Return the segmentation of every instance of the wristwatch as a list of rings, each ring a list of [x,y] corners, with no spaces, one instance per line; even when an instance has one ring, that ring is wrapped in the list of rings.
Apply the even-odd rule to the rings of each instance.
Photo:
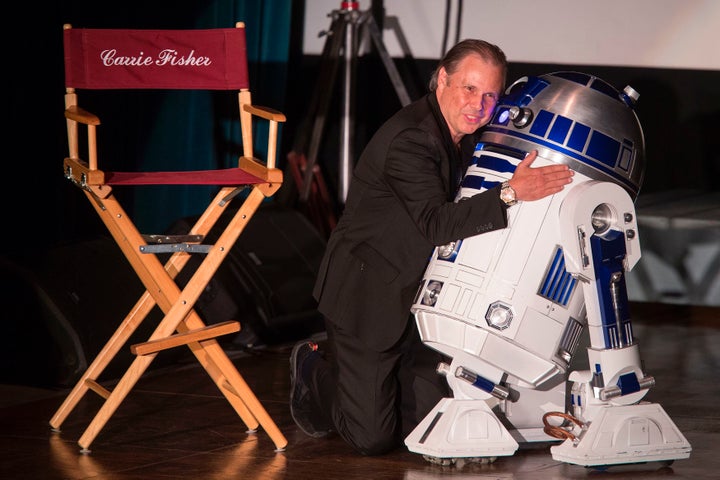
[[[513,206],[518,202],[516,198],[516,193],[510,185],[508,181],[502,182],[500,193],[500,199],[504,202],[506,206]]]

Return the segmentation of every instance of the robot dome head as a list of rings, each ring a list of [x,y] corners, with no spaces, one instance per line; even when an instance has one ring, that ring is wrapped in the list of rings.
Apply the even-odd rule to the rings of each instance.
[[[492,120],[486,127],[480,138],[480,143],[500,145],[522,151],[538,150],[539,156],[554,162],[566,164],[576,171],[592,179],[616,183],[626,189],[634,200],[637,196],[644,176],[645,148],[643,131],[634,110],[639,94],[628,85],[622,92],[595,76],[579,72],[561,71],[534,77],[522,77],[508,87],[499,102]]]

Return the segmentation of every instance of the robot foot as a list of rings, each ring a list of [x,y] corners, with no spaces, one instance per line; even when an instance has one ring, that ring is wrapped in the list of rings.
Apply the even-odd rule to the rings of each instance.
[[[423,455],[423,458],[430,463],[436,465],[443,466],[450,466],[455,465],[457,459],[453,458],[446,458],[436,457],[428,455]]]
[[[674,460],[668,460],[666,461],[661,461],[625,464],[603,465],[598,465],[586,467],[587,468],[599,472],[616,474],[638,472],[649,472],[658,471],[670,467],[674,462]]]
[[[427,455],[423,455],[423,458],[430,463],[441,466],[450,466],[454,465],[459,462],[465,463],[484,464],[490,464],[496,461],[498,457],[473,457],[451,458],[445,458],[435,457]]]
[[[635,405],[617,406],[609,405],[599,409],[596,417],[586,424],[579,435],[568,438],[561,444],[550,448],[553,459],[573,464],[603,469],[612,466],[628,466],[632,464],[647,464],[655,462],[666,462],[690,457],[691,446],[659,404],[647,403],[640,403]]]
[[[452,398],[446,398],[441,400],[404,441],[410,451],[422,454],[430,461],[437,464],[447,461],[452,462],[460,458],[467,462],[471,459],[479,459],[478,462],[491,463],[485,459],[513,455],[518,448],[518,444],[512,437],[484,400],[459,400]]]

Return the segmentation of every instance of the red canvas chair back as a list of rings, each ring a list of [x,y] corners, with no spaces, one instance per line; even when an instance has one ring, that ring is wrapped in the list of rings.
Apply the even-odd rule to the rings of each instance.
[[[247,69],[245,34],[244,28],[223,28],[193,31],[192,38],[183,30],[76,29],[67,27],[64,31],[65,72],[65,85],[69,88],[94,89],[146,89],[150,88],[167,89],[239,90],[249,88]]]
[[[114,185],[129,184],[184,184],[232,185],[254,182],[247,171],[232,169],[194,171],[190,173],[174,172],[105,172],[97,166],[96,137],[95,127],[100,124],[100,119],[78,106],[77,90],[149,89],[160,90],[234,90],[238,92],[239,110],[243,157],[254,158],[252,127],[252,117],[257,116],[268,120],[268,140],[267,153],[264,163],[267,168],[275,168],[278,122],[285,122],[284,115],[273,109],[253,105],[249,85],[244,24],[240,21],[235,28],[188,30],[100,29],[72,28],[69,24],[64,27],[64,52],[66,97],[65,101],[68,123],[69,157],[76,160],[79,156],[78,123],[88,125],[88,149],[87,170],[75,168],[76,176],[83,175],[85,183]]]

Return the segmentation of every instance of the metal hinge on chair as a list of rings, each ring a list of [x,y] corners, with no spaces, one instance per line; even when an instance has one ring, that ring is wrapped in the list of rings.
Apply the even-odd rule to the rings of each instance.
[[[143,239],[149,244],[138,247],[141,253],[172,253],[181,251],[191,253],[208,253],[212,245],[201,245],[197,243],[204,239],[204,235],[142,235]]]

